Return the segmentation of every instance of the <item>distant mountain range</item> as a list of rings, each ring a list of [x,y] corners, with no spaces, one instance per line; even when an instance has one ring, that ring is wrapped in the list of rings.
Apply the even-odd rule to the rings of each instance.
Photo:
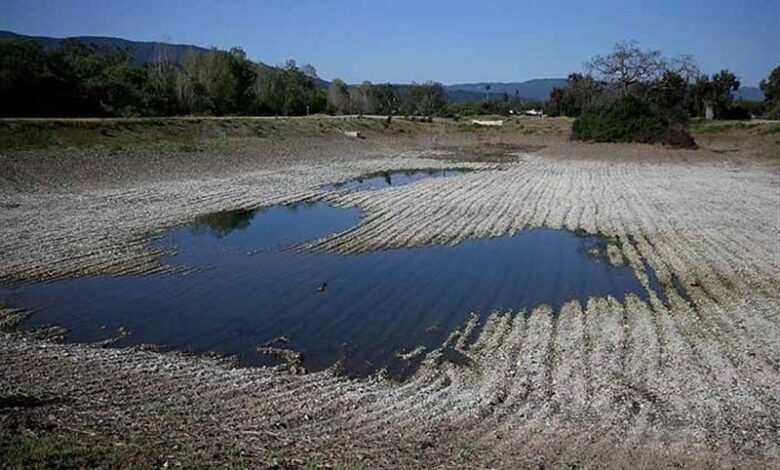
[[[59,47],[64,40],[74,39],[86,44],[94,45],[99,48],[109,50],[130,49],[133,65],[145,65],[153,62],[162,56],[166,60],[176,64],[181,65],[188,53],[194,51],[207,52],[207,48],[192,45],[151,42],[135,41],[112,37],[92,36],[81,36],[62,38],[23,35],[8,31],[0,30],[0,40],[21,39],[33,40],[42,44],[45,49],[50,50]],[[319,86],[325,88],[329,86],[329,82],[319,79]],[[263,67],[275,68],[262,62],[254,61]]]
[[[57,48],[66,39],[75,39],[88,44],[93,44],[101,48],[112,49],[126,48],[130,50],[134,64],[139,65],[151,63],[163,54],[166,59],[178,64],[182,63],[186,55],[192,51],[206,51],[206,48],[190,45],[135,41],[112,37],[90,36],[81,36],[69,38],[59,38],[21,35],[13,32],[0,30],[0,41],[11,39],[29,39],[37,41],[47,49]],[[484,100],[488,96],[494,99],[502,97],[505,93],[511,97],[517,94],[525,100],[547,101],[553,88],[567,86],[567,80],[563,78],[548,78],[544,79],[536,79],[520,82],[485,82],[444,85],[449,103],[466,103]],[[756,101],[763,101],[763,95],[757,87],[743,87],[735,94],[735,98]],[[324,88],[328,86],[329,82],[321,79],[319,85]],[[489,93],[485,89],[486,85],[490,85]]]
[[[134,41],[111,37],[89,36],[81,36],[69,38],[57,38],[38,36],[29,36],[0,30],[0,40],[17,39],[28,39],[37,41],[47,50],[56,49],[66,39],[75,39],[86,44],[92,44],[98,47],[113,50],[124,48],[132,50],[132,60],[135,65],[141,65],[153,62],[163,51],[167,59],[174,63],[181,64],[186,54],[192,51],[206,51],[207,49],[191,45],[171,44],[156,42],[146,42]]]
[[[739,99],[749,101],[764,101],[764,95],[761,90],[757,87],[741,87],[738,91],[733,94],[735,99]]]
[[[567,87],[567,80],[563,78],[549,78],[545,79],[535,79],[522,82],[486,82],[445,85],[448,101],[455,103],[463,103],[483,100],[488,96],[494,99],[501,98],[505,93],[510,97],[514,97],[517,93],[522,99],[530,100],[547,101],[554,87]],[[489,90],[484,89],[489,85]]]

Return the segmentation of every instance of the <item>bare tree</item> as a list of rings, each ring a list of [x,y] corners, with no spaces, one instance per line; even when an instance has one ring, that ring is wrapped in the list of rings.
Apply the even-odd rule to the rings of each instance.
[[[172,63],[173,52],[170,43],[170,36],[163,36],[160,41],[156,42],[154,45],[154,55],[152,63],[153,69],[159,73],[163,72],[165,66]]]
[[[339,79],[334,79],[328,88],[327,97],[327,104],[335,113],[342,114],[347,114],[350,110],[350,91],[348,85],[343,81]]]
[[[671,59],[666,67],[666,71],[674,72],[684,79],[687,83],[692,84],[696,82],[701,75],[698,65],[691,55],[680,55]]]
[[[365,81],[359,86],[349,88],[350,104],[351,112],[357,112],[359,116],[373,112],[371,98],[372,93],[371,90],[373,86],[370,81]]]
[[[184,59],[176,86],[178,99],[184,111],[190,113],[213,113],[219,115],[235,112],[239,103],[239,78],[233,72],[232,54],[244,54],[239,48],[229,53],[213,48],[205,51],[190,51]]]
[[[605,56],[596,56],[585,64],[587,71],[596,77],[617,86],[623,96],[628,95],[631,87],[637,84],[649,82],[659,77],[666,68],[666,64],[661,55],[661,51],[653,50],[641,50],[637,41],[624,41],[615,45],[612,52]]]

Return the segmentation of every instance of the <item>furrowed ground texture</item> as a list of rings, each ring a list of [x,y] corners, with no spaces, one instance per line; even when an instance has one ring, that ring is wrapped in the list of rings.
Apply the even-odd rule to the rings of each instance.
[[[603,234],[610,238],[610,260],[629,264],[648,290],[649,302],[635,296],[571,301],[557,312],[544,305],[522,312],[499,312],[463,325],[438,350],[428,351],[422,366],[410,380],[399,383],[380,377],[354,381],[328,371],[297,376],[273,370],[233,368],[223,362],[174,354],[54,343],[11,332],[0,337],[0,394],[59,398],[41,407],[40,420],[107,437],[110,441],[161,440],[162,460],[185,462],[224,458],[215,449],[230,449],[236,462],[290,467],[323,464],[351,467],[449,467],[584,466],[654,468],[659,466],[766,467],[780,463],[780,177],[776,164],[731,158],[706,150],[669,151],[652,147],[560,144],[501,163],[469,163],[477,172],[369,192],[323,192],[318,186],[375,170],[445,166],[459,152],[398,152],[393,156],[308,162],[228,176],[192,178],[66,193],[4,193],[5,203],[25,206],[2,211],[0,278],[8,282],[53,278],[82,273],[153,272],[164,268],[146,248],[146,236],[210,211],[307,199],[323,199],[337,205],[361,207],[365,214],[356,228],[312,243],[311,248],[347,253],[437,243],[455,243],[467,237],[495,236],[541,226]],[[663,289],[662,297],[650,287],[651,266]]]

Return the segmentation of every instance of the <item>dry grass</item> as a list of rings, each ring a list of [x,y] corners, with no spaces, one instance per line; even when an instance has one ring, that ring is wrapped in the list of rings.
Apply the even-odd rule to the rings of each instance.
[[[773,164],[780,164],[780,122],[776,121],[733,121],[719,122],[697,122],[692,125],[692,133],[700,146],[725,155],[737,154]]]

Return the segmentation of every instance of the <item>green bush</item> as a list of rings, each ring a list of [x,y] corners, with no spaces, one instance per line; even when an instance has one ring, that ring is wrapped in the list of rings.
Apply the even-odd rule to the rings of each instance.
[[[585,109],[580,116],[573,122],[572,139],[579,140],[601,142],[617,142],[662,143],[674,146],[682,146],[687,147],[696,145],[685,129],[685,115],[674,109],[657,108],[637,97],[629,95],[608,104],[592,106]]]
[[[732,115],[735,114],[744,116],[746,114],[749,118],[753,116],[762,116],[767,110],[766,102],[760,101],[741,100],[737,100],[732,103],[731,107],[735,111],[731,111]]]
[[[767,119],[780,120],[780,102],[772,106],[769,106],[769,108],[765,113],[763,117]]]

